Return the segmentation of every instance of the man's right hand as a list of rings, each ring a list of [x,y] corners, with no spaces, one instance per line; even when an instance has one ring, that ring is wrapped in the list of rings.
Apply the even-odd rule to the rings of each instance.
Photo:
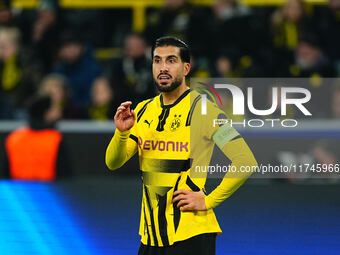
[[[123,103],[117,108],[117,111],[114,117],[115,124],[119,131],[123,132],[129,130],[134,124],[136,117],[134,110],[130,109],[132,102],[128,101]]]

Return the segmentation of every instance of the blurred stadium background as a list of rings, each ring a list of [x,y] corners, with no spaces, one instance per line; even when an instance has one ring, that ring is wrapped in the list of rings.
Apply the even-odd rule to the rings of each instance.
[[[191,0],[16,0],[10,1],[0,0],[0,155],[4,154],[5,139],[10,132],[26,124],[28,101],[35,95],[48,95],[53,99],[49,119],[58,121],[57,127],[64,135],[73,177],[51,183],[23,182],[6,179],[0,180],[0,254],[136,254],[140,242],[138,232],[141,195],[141,184],[136,156],[117,172],[109,172],[104,163],[105,149],[114,131],[113,113],[121,101],[130,100],[136,103],[157,93],[152,84],[150,46],[157,36],[174,35],[185,40],[192,47],[194,61],[191,76],[200,78],[211,77],[240,78],[260,77],[271,78],[305,78],[307,87],[312,93],[311,109],[314,117],[301,120],[299,128],[287,132],[280,129],[241,129],[241,133],[247,140],[259,162],[284,165],[306,163],[339,164],[340,120],[340,0],[334,0]],[[224,233],[217,238],[217,254],[340,254],[340,226],[338,213],[340,209],[340,182],[333,176],[318,179],[308,175],[303,178],[265,179],[251,179],[235,194],[215,210]],[[255,100],[265,105],[269,103],[270,88],[262,87]],[[299,119],[298,113],[291,109],[288,117]],[[209,180],[209,188],[214,187],[218,180]]]

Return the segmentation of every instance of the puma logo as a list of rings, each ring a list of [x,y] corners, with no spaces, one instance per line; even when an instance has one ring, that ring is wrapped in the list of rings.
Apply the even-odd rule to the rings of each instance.
[[[153,120],[152,119],[150,123],[146,120],[144,120],[144,123],[148,124],[148,125],[150,129],[150,126]]]

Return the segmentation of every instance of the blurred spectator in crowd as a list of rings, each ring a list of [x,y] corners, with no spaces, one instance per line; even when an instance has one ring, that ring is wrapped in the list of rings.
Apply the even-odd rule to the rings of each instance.
[[[291,72],[293,76],[308,77],[314,76],[325,77],[334,77],[334,70],[328,56],[326,56],[320,46],[317,36],[313,34],[306,34],[300,39],[295,53],[295,66],[292,67]],[[296,70],[293,69],[297,67]]]
[[[272,58],[278,60],[272,63],[275,64],[275,68],[271,72],[278,76],[286,75],[281,72],[282,70],[287,68],[289,64],[294,57],[294,53],[298,46],[299,42],[299,38],[305,33],[309,33],[314,32],[312,22],[311,15],[306,11],[307,9],[304,4],[303,0],[287,0],[282,7],[280,7],[273,13],[271,21],[271,26],[273,46],[274,49]]]
[[[331,117],[335,119],[340,119],[340,84],[338,83],[334,88],[332,92],[331,106],[331,110],[332,112]],[[339,80],[338,81],[339,83]]]
[[[264,22],[247,6],[243,5],[237,0],[215,0],[212,8],[213,18],[208,30],[212,31],[209,40],[214,42],[210,47],[211,54],[215,55],[214,56],[215,67],[217,68],[217,72],[224,76],[227,75],[224,70],[221,74],[221,69],[225,69],[227,65],[235,67],[233,69],[239,73],[237,75],[251,76],[260,75],[260,70],[254,71],[260,66],[255,64],[256,60],[263,47],[266,36],[265,34],[266,27]]]
[[[77,32],[82,35],[83,40],[89,43],[94,47],[112,47],[112,43],[114,43],[114,47],[121,47],[123,43],[123,38],[127,32],[131,30],[132,16],[132,10],[128,8],[100,8],[102,9],[94,8],[78,8],[72,9],[66,8],[61,11],[59,20],[63,28],[66,28]],[[117,46],[116,42],[120,43]]]
[[[247,6],[242,5],[236,0],[215,0],[212,8],[214,16],[214,21],[215,25],[211,28],[215,30],[214,39],[218,44],[219,52],[220,54],[231,55],[239,57],[243,54],[240,52],[249,46],[247,45],[251,45],[247,40],[251,32],[249,20],[251,12]]]
[[[156,10],[150,14],[147,20],[147,25],[145,30],[145,34],[151,45],[154,41],[158,38],[164,35],[175,36],[179,38],[187,41],[186,34],[189,27],[190,17],[192,9],[192,5],[186,0],[164,0],[165,4],[163,8]]]
[[[146,27],[144,33],[150,45],[152,45],[156,39],[162,36],[174,36],[190,43],[190,47],[193,55],[197,57],[205,57],[209,55],[213,49],[209,46],[214,45],[211,36],[211,28],[209,20],[211,13],[206,11],[207,8],[201,8],[193,5],[187,0],[164,0],[165,5],[162,8],[154,10],[148,15],[146,22]]]
[[[217,72],[217,76],[220,77],[231,77],[235,76],[234,73],[234,64],[229,56],[223,55],[221,55],[217,60],[215,64],[215,65]]]
[[[94,82],[92,86],[91,93],[91,104],[88,111],[89,118],[93,120],[103,121],[104,120],[112,120],[115,112],[121,102],[114,103],[115,94],[110,84],[109,80],[105,77],[98,77]]]
[[[215,62],[214,68],[215,68],[213,72],[215,76],[223,78],[242,77],[255,77],[260,76],[263,72],[256,67],[254,61],[255,60],[251,57],[246,55],[239,58],[232,54],[220,54],[220,55]]]
[[[196,59],[196,58],[192,56],[191,58],[191,62],[190,77],[193,78],[208,78],[212,77],[209,66],[207,61],[203,58]],[[188,79],[187,83],[188,83],[190,87],[190,79]]]
[[[140,34],[132,33],[127,36],[125,40],[124,52],[124,56],[120,59],[114,64],[112,72],[113,80],[113,84],[118,84],[117,93],[118,95],[118,91],[121,96],[120,98],[116,98],[115,100],[120,101],[127,100],[139,101],[144,100],[153,96],[154,94],[154,90],[152,74],[150,71],[151,65],[151,60],[146,55],[147,44],[144,38]]]
[[[314,26],[315,26],[320,38],[322,47],[328,56],[335,64],[337,76],[340,76],[340,47],[339,49],[340,41],[340,0],[328,0],[328,6],[318,8],[319,12],[316,13],[314,20]]]
[[[29,126],[14,131],[6,138],[5,145],[5,153],[4,157],[1,161],[2,170],[1,172],[3,176],[18,180],[37,181],[53,181],[59,178],[70,176],[70,170],[68,158],[62,134],[58,131],[54,129],[54,125],[55,119],[48,118],[51,104],[50,97],[39,97],[33,99],[29,106]]]
[[[43,60],[44,68],[45,73],[49,72],[54,64],[55,64],[57,51],[57,44],[59,36],[59,29],[60,31],[58,20],[58,8],[57,4],[55,0],[41,0],[38,6],[37,11],[37,16],[33,24],[31,39],[31,43],[35,50],[36,56]]]
[[[295,51],[295,56],[284,73],[283,73],[284,77],[296,77],[309,78],[299,81],[305,83],[302,85],[311,92],[312,98],[309,106],[314,118],[323,118],[329,115],[330,110],[328,102],[330,101],[330,93],[331,87],[328,80],[323,78],[335,77],[335,72],[332,64],[328,57],[320,46],[319,38],[313,34],[307,34],[302,36]]]
[[[20,109],[27,100],[36,90],[42,75],[41,74],[41,66],[28,50],[20,46],[20,33],[18,29],[14,28],[5,28],[0,30],[0,100],[2,100],[2,104],[8,105],[11,108],[16,108],[16,111],[12,113],[12,117],[17,118],[23,117],[22,116]]]
[[[294,55],[286,58],[287,62],[287,66],[282,66],[282,69],[278,69],[281,76],[284,77],[310,77],[314,78],[319,77],[334,77],[335,73],[334,68],[330,60],[323,50],[320,45],[320,41],[317,35],[313,33],[307,33],[307,32],[300,36],[298,44],[294,52]]]
[[[75,107],[82,111],[88,108],[90,101],[90,92],[92,83],[101,73],[100,67],[94,58],[93,53],[90,47],[85,45],[78,37],[69,31],[62,34],[61,43],[58,53],[59,60],[53,71],[53,72],[61,74],[67,78],[70,92],[71,99]]]
[[[13,17],[10,6],[10,1],[8,0],[4,0],[0,1],[0,28],[6,27],[10,27],[14,25]]]
[[[303,0],[286,0],[285,4],[281,7],[277,9],[274,13],[272,17],[272,21],[274,41],[275,46],[282,49],[294,50],[298,45],[298,41],[300,34],[308,29],[311,23],[310,19],[306,13],[304,6]]]
[[[62,119],[82,119],[86,117],[86,113],[79,110],[75,108],[70,100],[69,95],[66,78],[64,76],[57,74],[50,74],[45,77],[42,81],[40,87],[40,94],[49,96],[51,99],[51,107],[48,118],[51,119],[61,120]]]

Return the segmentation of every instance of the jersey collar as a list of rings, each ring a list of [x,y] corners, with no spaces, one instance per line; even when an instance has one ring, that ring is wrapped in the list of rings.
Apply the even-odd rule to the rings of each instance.
[[[163,100],[163,96],[161,93],[160,98],[160,103],[162,108],[170,108],[174,106],[180,102],[191,90],[192,89],[188,89],[180,95],[176,100],[174,103],[168,105],[164,105]]]

